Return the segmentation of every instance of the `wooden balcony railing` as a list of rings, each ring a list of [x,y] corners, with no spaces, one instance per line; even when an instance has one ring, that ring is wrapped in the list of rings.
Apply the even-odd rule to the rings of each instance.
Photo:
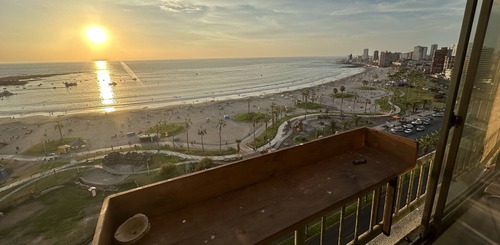
[[[139,212],[149,217],[150,231],[139,240],[139,244],[260,244],[281,243],[292,231],[295,244],[302,244],[307,241],[311,224],[320,219],[320,238],[327,241],[328,225],[337,219],[337,233],[342,234],[333,239],[340,244],[363,241],[373,234],[382,232],[389,234],[394,214],[402,213],[406,207],[421,196],[426,181],[414,179],[426,172],[427,167],[421,164],[416,168],[417,143],[413,140],[368,128],[362,128],[324,138],[299,146],[293,147],[177,178],[110,196],[104,202],[96,229],[93,244],[113,244],[115,230],[125,221]],[[353,225],[347,221],[354,215]],[[404,191],[405,185],[413,191]],[[370,210],[366,216],[367,203]]]

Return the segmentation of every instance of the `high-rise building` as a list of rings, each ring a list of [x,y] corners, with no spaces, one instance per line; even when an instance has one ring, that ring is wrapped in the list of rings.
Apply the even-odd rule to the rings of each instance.
[[[377,50],[375,50],[373,56],[373,61],[378,61],[379,59],[379,51]]]
[[[435,50],[432,58],[432,62],[430,72],[432,74],[441,73],[443,70],[445,60],[448,54],[448,49],[445,47],[444,47],[439,50]]]
[[[381,53],[380,51],[379,61],[378,63],[379,67],[386,67],[390,66],[393,61],[398,60],[393,58],[399,58],[399,54],[395,53],[392,53],[388,51],[382,51]]]
[[[369,55],[369,49],[367,48],[365,48],[363,52],[362,59],[364,61],[368,61]]]
[[[427,52],[428,48],[429,47],[422,47],[422,58],[423,60],[427,60],[428,58]],[[432,57],[433,56],[429,57],[432,58]]]
[[[425,56],[424,49],[425,47],[425,53],[426,51],[426,47],[419,46],[415,46],[413,52],[412,56],[412,60],[419,61],[423,60]]]
[[[429,55],[431,59],[433,56],[435,51],[437,50],[438,46],[437,44],[432,44],[431,46]]]
[[[400,55],[400,59],[403,60],[410,60],[412,56],[411,53],[412,52],[404,52],[406,53],[401,53]]]
[[[347,58],[348,58],[348,61],[351,61],[352,59],[352,54],[349,54]]]
[[[451,50],[451,56],[456,56],[457,50],[457,44],[452,44],[450,48]]]

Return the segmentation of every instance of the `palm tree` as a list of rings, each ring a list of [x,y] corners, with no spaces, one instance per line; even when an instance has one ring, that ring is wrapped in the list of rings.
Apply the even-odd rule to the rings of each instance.
[[[337,88],[333,88],[333,97],[336,97],[338,92],[338,89]],[[332,104],[333,106],[333,101]]]
[[[276,108],[276,104],[273,102],[272,101],[270,108],[270,113],[272,125],[273,127],[275,124]]]
[[[419,148],[422,150],[423,154],[426,154],[431,144],[431,138],[426,135],[425,136],[418,138]]]
[[[365,111],[365,114],[367,114],[367,104],[372,102],[369,100],[371,99],[365,99],[365,109],[364,107]]]
[[[201,125],[199,130],[198,128],[198,135],[200,135],[202,147],[202,151],[203,155],[205,154],[204,149],[204,145],[203,136],[207,134],[207,130],[202,128],[202,127]]]
[[[345,90],[345,88],[346,87],[342,86],[341,85],[340,90],[342,94],[341,99],[341,105],[340,110],[342,113],[343,98],[344,98],[343,94]]]
[[[345,120],[345,119],[341,121],[341,125],[342,124],[344,130],[345,130],[350,127],[351,122],[349,120]]]
[[[415,112],[418,107],[419,103],[418,101],[414,101],[413,103],[412,101],[412,111]]]
[[[431,105],[432,107],[432,101],[428,99],[423,99],[422,101],[422,105],[425,110],[427,104],[429,107],[426,108],[430,108]]]
[[[240,139],[238,139],[235,141],[237,145],[237,154],[239,158],[240,155],[240,143],[243,141]]]
[[[353,101],[353,105],[352,112],[353,114],[356,106],[357,98],[360,97],[356,94],[354,94]]]
[[[308,112],[307,113],[307,108],[309,93],[310,93],[309,89],[305,89],[302,91],[302,95],[303,97],[305,102],[304,107],[305,105],[305,112],[306,110],[304,117],[305,118]]]
[[[338,124],[336,120],[334,119],[332,119],[330,123],[329,128],[331,132],[331,133],[335,133],[338,127]]]
[[[161,138],[161,119],[154,127],[156,131],[156,139],[158,151],[159,153],[160,149],[159,142]]]
[[[186,128],[186,136],[187,150],[188,155],[189,153],[189,140],[188,133],[190,126],[192,123],[190,119],[189,118],[185,118],[185,120],[184,124]]]
[[[250,111],[250,103],[252,100],[251,96],[249,99],[248,97],[247,104],[247,112],[249,115]]]
[[[315,101],[317,97],[315,91],[313,90],[311,94],[311,102],[314,103],[315,103]]]
[[[354,122],[355,126],[359,126],[358,125],[362,118],[356,115],[354,115],[352,121]]]
[[[330,95],[330,96],[332,100],[332,110],[334,107],[335,94],[333,93],[331,94]]]
[[[220,155],[222,155],[221,144],[222,146],[222,139],[221,135],[222,131],[222,128],[226,126],[226,123],[224,119],[222,117],[218,122],[216,126],[218,129],[219,138],[220,142],[219,145]]]
[[[61,129],[65,126],[59,123],[61,122],[57,121],[57,123],[54,127],[54,129],[58,129],[60,136],[60,140],[62,143],[63,138],[62,131]]]

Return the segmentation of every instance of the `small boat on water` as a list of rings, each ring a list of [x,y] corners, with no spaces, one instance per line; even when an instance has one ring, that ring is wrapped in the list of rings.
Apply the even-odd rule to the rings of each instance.
[[[64,84],[66,87],[77,86],[77,83],[75,82],[64,82]]]

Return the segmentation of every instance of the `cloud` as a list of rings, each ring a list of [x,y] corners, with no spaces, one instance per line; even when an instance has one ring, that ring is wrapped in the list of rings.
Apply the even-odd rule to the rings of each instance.
[[[169,12],[180,13],[182,12],[192,14],[190,13],[195,13],[203,11],[208,9],[208,7],[204,5],[199,5],[191,3],[184,1],[170,0],[166,0],[168,1],[161,1],[159,5],[160,9]]]
[[[451,13],[461,15],[463,12],[465,4],[465,0],[436,0],[428,1],[406,0],[400,0],[398,1],[367,1],[355,2],[341,6],[339,6],[339,10],[334,10],[329,14],[333,16],[343,16],[366,15],[393,14],[447,14]]]

